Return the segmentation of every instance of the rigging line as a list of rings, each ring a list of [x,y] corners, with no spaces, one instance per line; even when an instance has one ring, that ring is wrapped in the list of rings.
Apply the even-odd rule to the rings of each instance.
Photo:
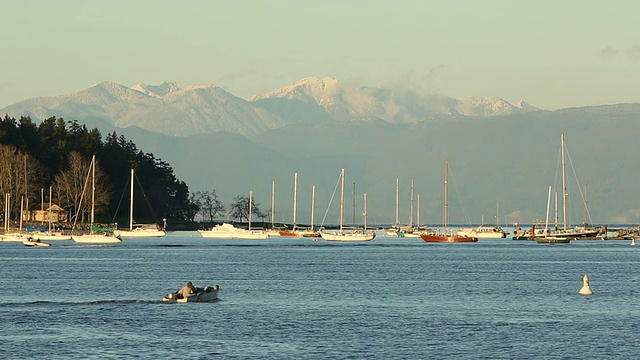
[[[470,223],[470,219],[465,207],[461,199],[461,196],[455,182],[450,181],[452,177],[455,178],[455,177],[451,176],[452,171],[451,170],[451,166],[449,163],[449,174],[450,174],[448,179],[449,185],[453,185],[454,190],[456,194],[458,201],[462,209],[464,215],[468,223]],[[450,208],[450,203],[449,206]]]
[[[124,196],[127,191],[128,185],[130,180],[128,176],[125,184],[124,185],[122,194],[119,201],[113,217],[112,219],[112,223],[114,223],[119,212],[120,207],[122,203]]]
[[[565,152],[567,157],[576,181],[584,208],[586,212],[589,223],[592,224],[593,222],[588,208],[587,203],[580,184],[574,167],[570,156],[567,147],[565,143]]]
[[[81,195],[78,206],[76,210],[76,214],[73,216],[75,217],[73,225],[71,229],[72,233],[76,226],[79,215],[79,213],[81,209],[85,191],[88,184],[88,183],[91,173],[92,166],[94,166],[93,159],[88,169],[87,175],[85,181]]]
[[[331,197],[320,226],[322,228],[324,224],[329,210],[331,206],[333,200],[337,191],[337,189],[340,184],[342,176],[342,174],[341,172],[336,183],[333,193]]]
[[[142,193],[149,210],[150,210],[152,216],[154,220],[154,222],[158,223],[159,219],[157,215],[154,210],[153,206],[152,206],[148,197],[138,177],[137,173],[134,172],[134,174],[135,180],[138,185],[139,188]]]

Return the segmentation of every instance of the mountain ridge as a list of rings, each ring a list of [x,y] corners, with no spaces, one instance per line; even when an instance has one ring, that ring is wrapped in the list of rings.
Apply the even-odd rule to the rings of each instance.
[[[6,107],[0,110],[15,117],[28,116],[41,120],[54,116],[71,119],[80,118],[99,118],[114,124],[118,127],[139,126],[148,130],[174,136],[183,136],[220,131],[236,132],[251,138],[264,131],[296,123],[312,123],[377,118],[396,124],[424,121],[438,115],[451,116],[456,115],[486,117],[539,110],[523,102],[513,105],[500,98],[483,98],[472,96],[458,100],[439,95],[423,95],[410,89],[390,88],[372,88],[345,83],[330,77],[308,77],[265,94],[252,97],[247,100],[240,98],[213,84],[196,85],[183,88],[172,82],[163,82],[157,85],[148,85],[141,83],[128,87],[107,80],[68,94],[30,99]]]

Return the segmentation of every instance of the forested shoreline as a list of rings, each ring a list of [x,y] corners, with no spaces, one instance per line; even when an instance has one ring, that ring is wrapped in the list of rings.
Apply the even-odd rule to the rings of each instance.
[[[131,168],[135,169],[136,176],[139,182],[135,198],[137,205],[135,209],[136,220],[158,222],[164,217],[176,222],[193,221],[199,209],[189,200],[189,190],[187,184],[177,179],[168,163],[138,149],[135,144],[115,132],[108,134],[104,140],[97,129],[89,129],[75,121],[67,121],[62,118],[51,117],[37,124],[28,117],[17,119],[5,115],[0,121],[0,194],[10,194],[11,218],[18,218],[22,200],[29,209],[39,208],[49,201],[49,188],[52,193],[52,201],[69,211],[70,216],[75,215],[85,183],[91,158],[94,154],[97,160],[96,189],[96,212],[97,222],[108,223],[128,220],[129,185]],[[85,220],[90,203],[83,199],[78,221]]]

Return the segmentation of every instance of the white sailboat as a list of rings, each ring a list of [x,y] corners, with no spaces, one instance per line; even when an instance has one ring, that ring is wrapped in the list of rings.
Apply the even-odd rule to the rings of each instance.
[[[20,218],[19,223],[20,223],[18,232],[11,232],[9,226],[10,200],[11,198],[9,193],[6,193],[5,198],[5,224],[4,233],[0,237],[0,241],[7,242],[23,242],[31,239],[30,234],[22,232],[22,209],[24,206],[24,198],[21,199],[21,205]]]
[[[60,231],[52,231],[52,203],[52,189],[50,186],[49,191],[49,206],[47,216],[48,226],[46,231],[33,231],[30,236],[35,240],[58,241],[69,240],[73,239],[70,234],[64,234]]]
[[[320,234],[323,239],[327,241],[357,242],[366,241],[372,241],[375,237],[375,232],[366,230],[366,193],[365,196],[365,211],[363,212],[364,220],[364,229],[350,232],[345,232],[343,223],[344,213],[344,185],[345,177],[344,175],[345,171],[343,167],[341,171],[341,194],[340,217],[340,224],[339,231],[328,232],[326,231],[321,231]]]
[[[388,228],[384,229],[385,232],[387,236],[394,237],[399,237],[400,226],[399,221],[399,178],[396,178],[395,195],[395,220],[394,225]]]
[[[113,233],[112,229],[104,229],[97,227],[94,223],[95,193],[95,154],[92,158],[88,176],[91,175],[92,180],[91,213],[90,212],[91,229],[88,234],[76,235],[72,235],[72,239],[77,243],[96,244],[103,244],[120,243],[121,239]],[[84,194],[84,188],[83,190],[83,196]],[[78,212],[80,207],[79,205]],[[76,220],[77,222],[77,215]]]
[[[133,220],[134,204],[135,171],[132,167],[131,172],[130,201],[129,218],[129,228],[125,230],[117,229],[113,232],[118,236],[122,238],[138,238],[161,237],[165,236],[166,232],[158,224],[134,224]]]

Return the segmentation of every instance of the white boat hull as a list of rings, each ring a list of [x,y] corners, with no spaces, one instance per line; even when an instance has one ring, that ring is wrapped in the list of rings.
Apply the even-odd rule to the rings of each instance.
[[[192,294],[186,297],[178,297],[175,293],[171,293],[166,295],[162,298],[162,301],[167,302],[183,303],[192,302],[209,302],[217,300],[220,288],[219,284],[212,287],[208,287],[204,288],[202,292]]]
[[[107,244],[120,243],[121,239],[112,234],[88,234],[84,235],[78,235],[72,236],[72,240],[77,243],[90,244]]]
[[[22,242],[31,239],[31,237],[27,234],[14,233],[10,233],[8,234],[4,234],[0,235],[0,241],[5,242]]]
[[[506,238],[506,233],[502,230],[498,228],[490,227],[478,227],[476,228],[465,228],[457,230],[457,235],[462,236],[481,238],[489,238],[491,239]]]
[[[41,233],[33,232],[35,233],[31,233],[31,237],[36,240],[55,241],[57,241],[72,240],[72,239],[71,235],[67,235],[60,233]]]
[[[21,242],[26,246],[31,247],[50,247],[51,245],[50,243],[46,243],[40,242],[38,239],[37,241],[31,240]]]
[[[132,230],[117,230],[113,232],[121,238],[143,238],[158,237],[162,237],[166,236],[166,232],[162,230],[140,228],[136,228]]]
[[[224,223],[225,224],[215,226],[209,230],[197,230],[203,238],[218,239],[244,239],[255,240],[268,239],[269,235],[266,231],[256,230],[250,230],[237,228],[230,224]]]
[[[357,242],[364,241],[372,241],[375,237],[375,232],[365,232],[367,233],[359,232],[323,232],[319,233],[323,239],[327,241]]]

